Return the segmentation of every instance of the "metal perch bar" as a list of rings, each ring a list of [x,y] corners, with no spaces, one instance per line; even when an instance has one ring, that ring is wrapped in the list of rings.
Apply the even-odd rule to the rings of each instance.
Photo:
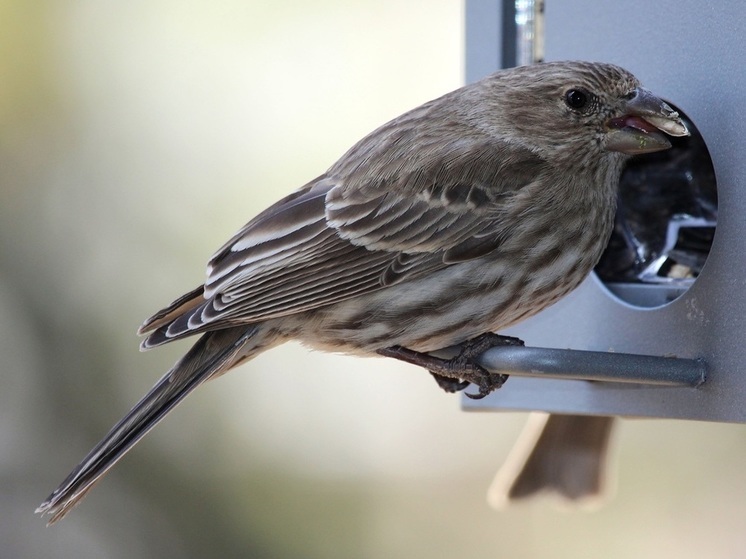
[[[517,346],[493,347],[485,352],[478,359],[479,363],[491,372],[519,376],[632,383],[665,386],[698,386],[706,380],[706,362],[702,359],[695,359],[590,351],[554,349]]]

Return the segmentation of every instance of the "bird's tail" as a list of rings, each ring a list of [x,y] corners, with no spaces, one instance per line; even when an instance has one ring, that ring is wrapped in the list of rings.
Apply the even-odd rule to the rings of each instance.
[[[528,498],[537,495],[556,495],[566,502],[592,507],[602,501],[610,493],[609,458],[610,443],[614,417],[547,414],[533,413],[527,425],[503,466],[497,474],[488,492],[488,502],[495,508],[502,508],[509,502]]]
[[[261,328],[255,326],[247,328],[232,328],[204,334],[186,354],[172,368],[89,453],[52,494],[37,508],[36,513],[51,514],[50,525],[62,518],[75,506],[110,468],[175,406],[200,384],[213,377],[222,374],[240,361],[245,361],[260,350],[259,343],[249,343]]]

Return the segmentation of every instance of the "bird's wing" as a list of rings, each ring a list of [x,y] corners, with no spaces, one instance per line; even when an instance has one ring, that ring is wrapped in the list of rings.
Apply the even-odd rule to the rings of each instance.
[[[210,259],[206,285],[173,303],[144,324],[140,332],[151,332],[142,347],[150,347],[191,334],[242,323],[250,323],[318,308],[425,274],[456,262],[481,257],[499,246],[501,235],[499,222],[504,200],[546,171],[545,162],[528,150],[504,143],[459,141],[445,147],[426,161],[403,160],[390,173],[374,174],[375,182],[357,180],[354,172],[341,179],[331,171],[274,205],[251,221]]]
[[[329,225],[337,230],[342,238],[371,250],[411,254],[440,253],[445,264],[481,257],[498,247],[504,234],[505,213],[514,208],[511,200],[529,184],[549,171],[547,161],[525,147],[485,137],[470,138],[456,137],[448,143],[435,140],[430,145],[420,137],[419,149],[413,157],[404,152],[392,160],[390,153],[373,153],[380,168],[372,170],[375,181],[368,180],[370,169],[345,169],[347,178],[330,191],[326,199],[326,214]]]

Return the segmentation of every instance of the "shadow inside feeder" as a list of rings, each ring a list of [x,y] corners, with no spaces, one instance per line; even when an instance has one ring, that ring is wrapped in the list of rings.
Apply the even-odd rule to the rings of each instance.
[[[666,304],[683,294],[697,278],[707,258],[713,240],[717,218],[717,195],[714,168],[704,140],[690,119],[675,107],[692,135],[688,137],[670,138],[672,149],[634,157],[628,163],[621,178],[615,227],[607,248],[595,269],[596,274],[613,295],[632,305],[649,308]]]

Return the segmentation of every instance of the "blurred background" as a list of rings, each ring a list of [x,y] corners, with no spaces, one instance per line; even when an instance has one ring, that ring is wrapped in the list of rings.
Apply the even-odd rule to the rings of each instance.
[[[319,174],[366,132],[400,113],[463,83],[463,7],[461,1],[184,1],[1,0],[0,7],[0,557],[112,558],[229,557],[282,558],[481,557],[742,557],[746,506],[744,426],[665,421],[625,421],[618,432],[618,492],[605,507],[593,513],[560,511],[543,501],[495,513],[485,504],[485,491],[525,420],[525,414],[467,414],[420,369],[380,359],[357,359],[315,353],[289,343],[197,391],[127,456],[68,518],[50,529],[32,511],[112,425],[127,411],[188,347],[187,341],[141,355],[134,332],[143,319],[203,280],[206,261],[221,244],[260,209]]]

